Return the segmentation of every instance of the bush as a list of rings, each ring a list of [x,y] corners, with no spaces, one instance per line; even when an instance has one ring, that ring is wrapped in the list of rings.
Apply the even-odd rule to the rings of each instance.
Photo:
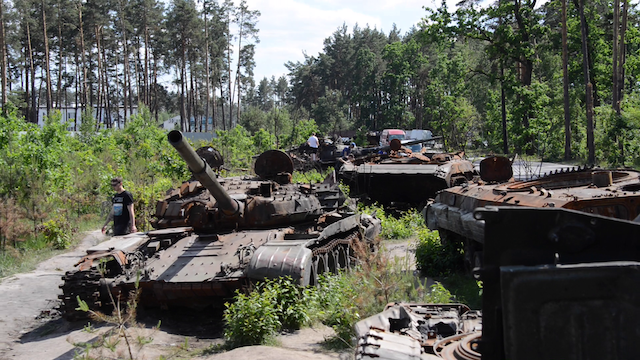
[[[51,244],[53,248],[59,250],[66,249],[70,246],[71,242],[71,236],[72,230],[67,221],[58,217],[57,217],[48,221],[43,224],[43,233],[47,243]]]
[[[377,205],[366,206],[362,206],[358,209],[364,213],[371,214],[375,213],[377,217],[382,220],[382,230],[380,236],[385,239],[406,239],[415,235],[421,230],[426,229],[423,217],[420,213],[414,210],[405,211],[400,217],[395,217],[385,212],[382,206],[375,204]]]
[[[309,323],[309,293],[315,289],[305,289],[299,286],[288,276],[275,279],[268,279],[248,294],[244,294],[238,291],[232,304],[227,303],[224,313],[224,319],[227,325],[224,332],[229,346],[234,347],[248,345],[267,344],[273,341],[275,334],[282,330],[295,330]]]
[[[245,294],[237,291],[233,303],[225,303],[226,308],[223,315],[226,326],[224,332],[225,339],[230,347],[238,347],[248,345],[266,344],[274,338],[281,325],[275,306],[275,300],[272,292],[255,291]]]
[[[462,242],[450,241],[443,245],[439,235],[436,231],[431,231],[427,229],[421,229],[418,234],[418,239],[416,247],[416,265],[423,275],[436,277],[449,275],[460,271],[464,269],[463,246]]]

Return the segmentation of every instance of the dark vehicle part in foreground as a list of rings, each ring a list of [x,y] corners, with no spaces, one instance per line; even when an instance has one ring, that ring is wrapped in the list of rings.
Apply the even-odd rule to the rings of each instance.
[[[400,304],[357,324],[358,342],[355,358],[383,360],[412,359],[552,360],[636,359],[639,353],[640,295],[637,285],[640,280],[640,223],[563,209],[515,207],[487,207],[475,210],[476,219],[484,222],[485,251],[483,265],[476,273],[483,282],[482,325],[466,326],[473,312],[454,312],[439,304]],[[446,332],[427,331],[432,328]]]
[[[157,204],[155,230],[148,232],[116,237],[87,251],[87,255],[78,262],[76,270],[67,272],[64,279],[61,311],[67,319],[76,319],[86,314],[75,312],[77,295],[93,310],[110,311],[110,294],[121,301],[133,290],[138,279],[142,304],[161,306],[201,307],[220,304],[251,281],[288,275],[302,286],[317,283],[319,274],[353,266],[358,248],[374,246],[374,239],[380,231],[380,219],[362,214],[356,214],[342,207],[345,199],[332,175],[321,184],[289,184],[293,166],[287,154],[277,151],[268,151],[257,159],[255,167],[259,179],[227,178],[217,179],[207,164],[193,150],[177,130],[168,134],[169,141],[186,161],[196,180],[183,183],[180,188],[172,191]]]
[[[477,207],[492,206],[522,206],[540,208],[563,208],[627,220],[634,220],[640,213],[640,172],[633,170],[607,170],[584,168],[551,174],[534,180],[524,181],[513,181],[511,164],[509,160],[503,157],[489,157],[480,163],[480,180],[442,190],[424,209],[425,222],[431,230],[438,230],[443,241],[459,241],[465,244],[465,262],[469,270],[480,265],[484,240],[484,222],[474,218],[473,212]]]
[[[369,148],[360,150],[361,156],[347,162],[340,168],[339,175],[354,195],[366,195],[373,201],[386,205],[397,204],[406,204],[410,206],[422,206],[440,190],[471,181],[476,174],[473,164],[458,154],[426,150],[417,154],[404,147],[440,139],[439,137],[425,140],[418,140],[407,142],[403,144],[397,139],[392,140],[390,145],[376,148]]]

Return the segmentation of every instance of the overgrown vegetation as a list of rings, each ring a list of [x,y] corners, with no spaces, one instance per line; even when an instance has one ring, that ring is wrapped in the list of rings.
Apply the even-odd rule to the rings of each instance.
[[[336,275],[326,274],[322,276],[317,287],[302,288],[294,284],[290,278],[283,278],[267,281],[248,293],[237,292],[233,303],[228,303],[224,316],[226,322],[225,335],[228,347],[262,344],[273,344],[277,332],[294,330],[313,323],[322,323],[335,329],[336,337],[328,340],[333,346],[347,347],[352,345],[354,335],[354,325],[357,321],[382,311],[389,302],[409,301],[441,303],[451,302],[454,297],[442,284],[437,283],[428,288],[414,277],[413,273],[403,271],[401,262],[395,262],[377,257],[373,257],[375,265],[365,263],[351,272],[342,272]]]
[[[373,213],[382,218],[383,229],[381,237],[385,239],[406,239],[416,236],[416,245],[419,249],[418,268],[422,270],[438,269],[438,281],[429,287],[409,269],[409,257],[391,259],[381,252],[360,251],[361,263],[351,271],[323,275],[317,287],[299,288],[289,279],[268,280],[249,292],[237,292],[234,303],[228,303],[224,315],[227,326],[225,336],[230,347],[273,343],[278,332],[292,330],[308,324],[321,323],[332,327],[337,335],[328,341],[333,346],[346,347],[352,345],[355,322],[384,310],[385,305],[392,302],[448,303],[454,301],[464,301],[479,307],[478,284],[471,279],[456,275],[456,270],[464,270],[456,262],[447,259],[458,256],[444,253],[448,250],[440,246],[438,234],[427,229],[421,216],[415,211],[409,211],[398,217],[387,215],[380,206],[360,207],[362,212]],[[444,255],[446,260],[433,262]]]
[[[464,272],[464,255],[463,244],[460,242],[452,241],[443,243],[437,231],[431,231],[427,229],[420,229],[415,252],[417,267],[425,276],[442,277],[452,275],[457,272]]]

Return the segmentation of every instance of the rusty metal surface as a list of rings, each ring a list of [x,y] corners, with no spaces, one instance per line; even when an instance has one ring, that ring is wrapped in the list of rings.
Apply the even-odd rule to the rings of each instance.
[[[594,174],[603,172],[601,170],[583,169],[583,170],[549,175],[535,180],[492,184],[488,184],[483,181],[471,182],[444,190],[438,194],[433,202],[428,204],[425,210],[425,219],[429,228],[433,230],[446,230],[481,243],[484,237],[482,223],[470,216],[477,207],[490,206],[523,206],[539,208],[563,208],[577,210],[589,213],[629,220],[635,219],[640,213],[640,172],[632,170],[609,170],[612,180],[611,186],[597,187],[592,182]]]
[[[196,154],[205,160],[214,171],[218,171],[222,168],[224,164],[224,160],[222,156],[219,151],[214,148],[210,146],[205,146],[196,150]]]
[[[483,334],[480,346],[484,359],[634,359],[640,352],[640,344],[637,340],[640,320],[640,294],[636,288],[640,278],[640,224],[628,221],[562,209],[538,209],[522,207],[489,207],[476,210],[476,217],[485,221],[484,265],[479,273],[483,282]]]
[[[480,163],[480,176],[483,181],[492,182],[502,182],[507,181],[513,177],[513,170],[511,161],[505,157],[492,156],[482,160]]]
[[[293,174],[294,166],[292,159],[285,153],[279,150],[268,150],[260,155],[256,160],[254,167],[254,170],[257,175],[264,179],[274,179],[279,173],[286,173]]]

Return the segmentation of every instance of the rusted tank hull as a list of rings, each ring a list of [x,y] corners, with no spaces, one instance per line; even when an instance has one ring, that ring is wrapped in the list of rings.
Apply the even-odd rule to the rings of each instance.
[[[400,164],[392,163],[370,164],[363,164],[356,166],[347,163],[340,170],[341,179],[349,186],[353,195],[367,195],[372,201],[387,205],[394,203],[403,204],[414,206],[424,205],[428,199],[435,197],[438,191],[452,186],[472,180],[475,174],[473,166],[468,160],[452,160],[443,164]]]
[[[484,222],[473,217],[473,212],[477,207],[492,206],[518,206],[538,208],[563,208],[627,220],[632,220],[640,215],[640,172],[629,170],[616,170],[606,171],[590,169],[549,175],[535,180],[497,183],[474,182],[442,190],[433,201],[428,203],[423,212],[427,226],[431,229],[439,231],[442,238],[466,242],[465,258],[469,268],[475,268],[481,260],[482,245],[484,241]],[[605,179],[603,183],[596,184],[603,175]]]

